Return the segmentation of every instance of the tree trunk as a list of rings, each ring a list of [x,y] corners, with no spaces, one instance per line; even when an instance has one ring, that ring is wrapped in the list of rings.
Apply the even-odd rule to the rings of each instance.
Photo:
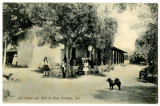
[[[68,73],[69,69],[69,63],[68,50],[68,45],[66,48],[66,57],[67,63],[66,74],[67,78],[69,75],[69,71]]]
[[[70,54],[70,63],[71,63],[71,59],[72,59],[72,46],[70,46],[70,48],[69,48],[69,54]],[[70,72],[70,76],[73,76],[73,72],[72,72],[72,69],[70,68],[69,72]],[[71,66],[70,66],[71,67]]]
[[[104,63],[103,65],[103,60],[101,60],[101,73],[102,75],[104,70],[103,69]]]
[[[103,74],[104,69],[103,68],[104,64],[103,63],[103,53],[104,53],[102,49],[101,51],[101,74]]]
[[[70,61],[71,59],[71,53],[72,49],[71,46],[68,45],[66,48],[66,53],[67,63],[67,67],[66,71],[67,77],[72,76],[70,75],[71,73]]]
[[[4,68],[6,64],[6,60],[7,48],[7,40],[5,40],[5,46],[3,58],[3,68]]]

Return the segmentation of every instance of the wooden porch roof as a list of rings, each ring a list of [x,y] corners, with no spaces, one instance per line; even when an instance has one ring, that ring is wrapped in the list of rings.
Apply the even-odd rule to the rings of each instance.
[[[127,52],[115,47],[110,48],[113,50],[119,51],[117,52],[127,53]]]

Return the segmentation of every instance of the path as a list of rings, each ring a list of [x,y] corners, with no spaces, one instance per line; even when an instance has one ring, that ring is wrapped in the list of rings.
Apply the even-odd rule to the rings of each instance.
[[[9,97],[8,100],[3,101],[6,102],[12,102],[17,103],[15,102],[28,103],[155,103],[157,94],[156,92],[158,87],[154,84],[150,83],[143,83],[138,81],[138,73],[140,69],[144,66],[133,65],[121,66],[120,65],[115,67],[115,69],[109,72],[105,72],[105,77],[89,75],[87,76],[83,76],[73,79],[48,78],[43,78],[41,73],[35,72],[35,70],[27,68],[21,69],[6,69],[5,68],[4,73],[8,73],[12,72],[13,73],[15,78],[19,78],[20,82],[14,82],[3,80],[3,85],[4,89],[8,89],[14,97]],[[118,77],[121,80],[122,84],[122,89],[120,92],[116,86],[113,91],[109,90],[109,84],[105,81],[109,77],[113,79]]]

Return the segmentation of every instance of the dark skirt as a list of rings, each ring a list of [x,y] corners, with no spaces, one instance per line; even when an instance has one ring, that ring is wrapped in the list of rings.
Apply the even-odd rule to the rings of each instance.
[[[43,65],[42,70],[45,71],[50,71],[50,69],[48,65]]]

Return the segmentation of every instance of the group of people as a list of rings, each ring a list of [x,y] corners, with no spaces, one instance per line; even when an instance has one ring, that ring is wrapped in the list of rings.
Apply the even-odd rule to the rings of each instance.
[[[44,72],[44,76],[47,76],[48,78],[50,69],[49,66],[49,62],[46,56],[43,60],[43,64],[42,69]],[[65,61],[62,61],[61,67],[62,71],[62,77],[65,78],[66,76],[66,65]],[[89,68],[88,70],[89,64],[87,60],[85,60],[83,66],[83,72],[84,70],[86,77],[88,74]]]

